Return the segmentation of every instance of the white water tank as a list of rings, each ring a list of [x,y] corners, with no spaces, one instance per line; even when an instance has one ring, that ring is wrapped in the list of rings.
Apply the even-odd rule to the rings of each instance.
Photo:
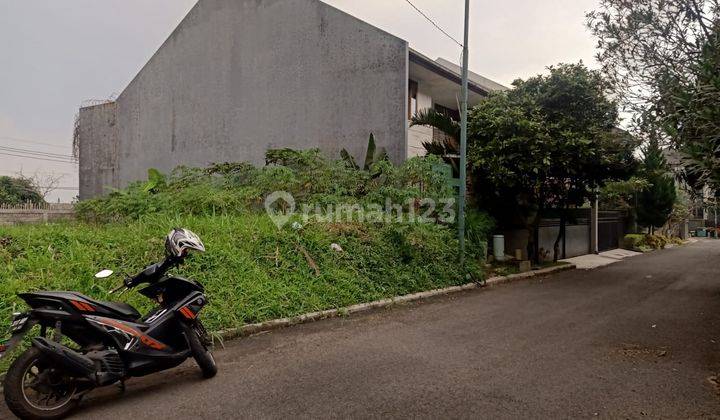
[[[503,261],[505,258],[505,251],[504,246],[505,244],[504,235],[493,235],[493,251],[494,259],[498,261]]]

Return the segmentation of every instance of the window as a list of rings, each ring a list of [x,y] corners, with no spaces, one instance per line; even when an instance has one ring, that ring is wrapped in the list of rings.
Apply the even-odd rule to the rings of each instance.
[[[408,107],[408,119],[412,118],[418,110],[418,103],[417,99],[418,91],[418,82],[409,79],[409,84]]]

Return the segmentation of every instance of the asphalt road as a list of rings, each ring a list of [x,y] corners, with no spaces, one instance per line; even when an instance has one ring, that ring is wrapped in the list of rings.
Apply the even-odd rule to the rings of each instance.
[[[536,279],[349,318],[319,322],[232,342],[216,354],[221,371],[215,379],[204,381],[191,363],[169,372],[129,382],[124,396],[114,388],[86,400],[75,417],[88,419],[309,418],[365,418],[372,417],[483,418],[720,418],[720,397],[712,376],[720,371],[720,242],[704,241],[688,246],[644,255],[590,272],[570,271],[542,279]]]

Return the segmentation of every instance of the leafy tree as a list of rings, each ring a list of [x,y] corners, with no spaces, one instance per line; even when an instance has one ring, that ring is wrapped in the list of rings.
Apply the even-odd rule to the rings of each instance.
[[[539,257],[536,237],[542,213],[549,209],[559,209],[561,228],[555,243],[554,257],[557,259],[569,208],[582,205],[596,194],[596,190],[611,180],[629,178],[634,168],[633,150],[635,146],[634,138],[615,128],[618,118],[617,105],[606,97],[606,84],[598,73],[589,70],[581,64],[565,64],[549,68],[549,74],[514,82],[515,89],[494,94],[473,109],[470,117],[469,156],[477,198],[504,224],[519,224],[529,231],[528,253],[536,262]]]
[[[636,113],[636,122],[641,126],[651,123],[657,128],[662,128],[662,141],[668,141],[685,154],[685,177],[690,185],[697,188],[707,183],[717,189],[720,184],[720,143],[718,139],[720,112],[716,104],[720,101],[720,2],[716,0],[600,0],[600,8],[588,15],[588,25],[599,40],[599,60],[607,77],[612,81],[616,92],[630,110]]]
[[[716,0],[600,0],[598,9],[587,14],[587,25],[598,39],[599,53],[597,57],[601,64],[603,72],[610,80],[626,104],[637,110],[645,110],[656,104],[663,91],[663,85],[668,78],[682,78],[690,74],[707,40],[713,36],[720,12],[720,3]]]
[[[649,182],[650,186],[639,193],[638,220],[639,224],[648,227],[654,232],[654,228],[660,228],[667,222],[673,210],[677,198],[675,181],[669,171],[669,167],[659,143],[657,136],[651,136],[648,142],[643,149],[643,159],[641,171],[643,177]]]
[[[650,183],[646,180],[638,176],[634,176],[627,180],[609,182],[599,191],[600,208],[604,210],[631,210],[636,207],[635,202],[636,197],[639,192],[649,187]]]
[[[600,209],[607,210],[621,210],[627,212],[632,232],[637,232],[637,209],[639,197],[638,194],[648,188],[651,184],[645,179],[636,175],[627,180],[609,182],[599,191],[599,203]]]
[[[685,191],[683,189],[676,186],[676,194],[677,196],[667,222],[665,226],[667,226],[667,230],[663,234],[667,236],[681,236],[685,226],[685,222],[692,216],[690,195]]]
[[[667,81],[665,91],[658,106],[662,113],[665,131],[670,135],[674,145],[684,155],[685,169],[685,180],[696,189],[700,189],[707,184],[715,190],[720,189],[720,107],[716,104],[720,103],[720,35],[716,34],[702,50],[697,63],[690,68],[692,74],[684,80],[679,78]]]
[[[22,177],[16,178],[5,176],[0,176],[0,204],[8,204],[12,205],[28,203],[39,204],[44,202],[43,196],[30,179]]]

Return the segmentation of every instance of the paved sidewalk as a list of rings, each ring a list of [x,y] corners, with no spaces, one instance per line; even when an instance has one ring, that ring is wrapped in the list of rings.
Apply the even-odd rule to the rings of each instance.
[[[590,270],[616,263],[624,259],[641,255],[642,253],[621,249],[614,250],[603,252],[599,254],[590,254],[567,259],[560,261],[571,263],[576,265],[577,269],[586,270]]]

